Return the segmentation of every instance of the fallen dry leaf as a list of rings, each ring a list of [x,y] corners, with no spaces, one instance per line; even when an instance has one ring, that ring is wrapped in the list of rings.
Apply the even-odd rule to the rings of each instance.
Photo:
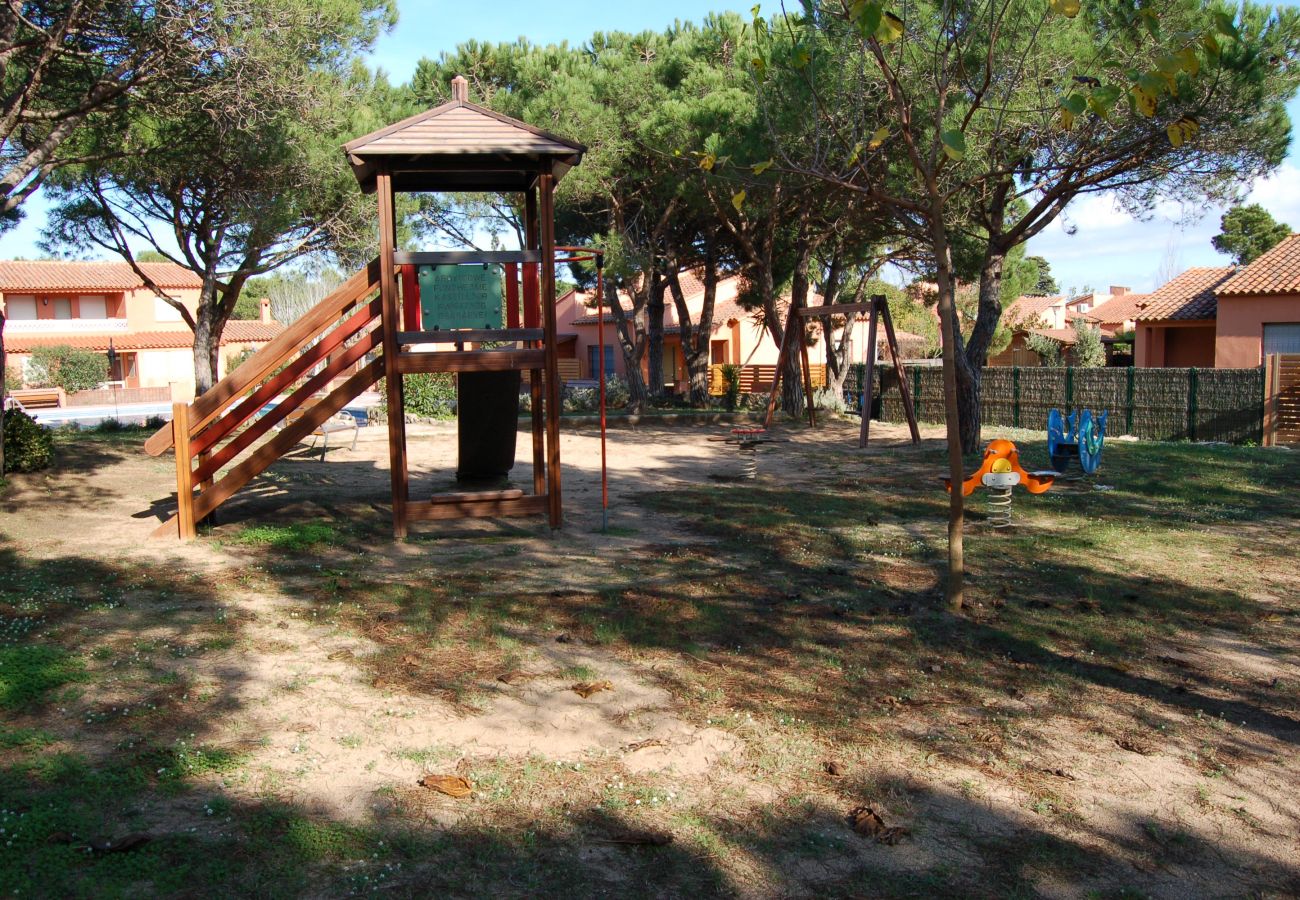
[[[1131,737],[1122,737],[1115,740],[1116,745],[1125,750],[1145,756],[1150,755],[1155,752],[1155,748],[1151,745],[1139,739]]]
[[[342,649],[331,653],[326,658],[331,661],[336,661],[354,658],[353,650],[347,649]]]
[[[623,749],[627,752],[633,752],[651,747],[664,746],[664,742],[656,738],[650,738],[644,740],[628,744]]]
[[[502,674],[497,677],[497,681],[505,684],[510,685],[532,678],[533,676],[526,672],[518,670],[512,670]]]
[[[462,798],[472,794],[473,788],[472,783],[466,778],[460,776],[444,775],[425,775],[417,782],[425,788],[439,792],[454,798]]]
[[[823,762],[823,768],[826,773],[832,776],[838,777],[844,775],[844,769],[836,760],[828,760]]]
[[[317,726],[309,723],[301,722],[289,726],[289,730],[298,733],[307,733],[317,731]]]
[[[412,654],[406,654],[401,657],[400,663],[404,666],[409,667],[419,667],[421,663],[419,658]]]
[[[584,699],[588,698],[594,694],[603,691],[613,691],[613,684],[607,680],[603,680],[596,682],[588,682],[578,683],[571,686],[572,690]]]
[[[132,833],[115,840],[92,842],[88,845],[88,849],[98,853],[109,853],[126,852],[143,846],[153,840],[150,835],[143,833]]]
[[[910,830],[900,826],[886,826],[880,816],[871,808],[867,806],[861,806],[855,808],[848,813],[848,821],[857,833],[874,838],[877,842],[891,846],[895,845],[910,834]]]
[[[1072,781],[1076,780],[1075,776],[1074,776],[1067,771],[1061,768],[1041,768],[1041,771],[1045,774],[1051,775]]]

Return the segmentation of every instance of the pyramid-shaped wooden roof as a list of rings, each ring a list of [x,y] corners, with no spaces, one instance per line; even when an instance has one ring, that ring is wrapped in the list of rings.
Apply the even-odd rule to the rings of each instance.
[[[343,148],[365,193],[374,192],[376,172],[385,167],[391,172],[395,191],[485,190],[490,191],[525,190],[543,170],[554,174],[557,179],[580,161],[586,147],[468,101],[466,80],[459,76],[452,81],[453,100],[347,143]]]

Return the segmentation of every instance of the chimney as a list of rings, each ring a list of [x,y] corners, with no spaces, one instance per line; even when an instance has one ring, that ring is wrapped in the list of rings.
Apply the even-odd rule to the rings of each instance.
[[[259,319],[262,324],[271,324],[273,321],[271,314],[271,303],[269,298],[262,298],[260,302],[260,314]]]
[[[1113,296],[1122,296],[1130,292],[1130,288],[1126,286],[1111,285],[1109,288],[1109,293]]]
[[[452,96],[453,100],[459,102],[468,102],[468,82],[463,76],[457,75],[451,80]]]

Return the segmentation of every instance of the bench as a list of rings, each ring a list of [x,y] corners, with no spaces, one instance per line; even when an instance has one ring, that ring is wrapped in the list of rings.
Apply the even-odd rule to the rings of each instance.
[[[66,405],[66,392],[61,388],[32,388],[8,391],[8,396],[16,402],[23,410],[42,408],[59,408]]]
[[[312,439],[311,450],[315,447],[318,440],[322,441],[321,459],[324,461],[328,446],[330,434],[351,431],[352,435],[351,449],[355,450],[356,445],[359,434],[359,425],[354,416],[345,411],[341,411],[317,427],[312,433]],[[283,428],[302,418],[310,410],[310,405],[305,405],[289,413],[277,428]]]

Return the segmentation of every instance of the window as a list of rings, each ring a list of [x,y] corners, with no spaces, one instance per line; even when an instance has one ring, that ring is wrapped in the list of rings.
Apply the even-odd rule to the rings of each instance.
[[[1300,323],[1277,323],[1263,325],[1263,353],[1266,357],[1271,354],[1300,354]]]
[[[105,296],[80,296],[79,301],[79,319],[107,319],[107,308]]]
[[[53,318],[57,320],[68,320],[72,319],[72,302],[70,298],[54,298],[49,302],[53,311]]]
[[[589,378],[597,378],[599,371],[599,348],[593,345],[588,347]],[[605,377],[615,375],[614,352],[614,345],[604,345]]]
[[[38,318],[36,297],[32,296],[11,296],[6,298],[6,317],[12,321],[29,320],[34,320]]]

